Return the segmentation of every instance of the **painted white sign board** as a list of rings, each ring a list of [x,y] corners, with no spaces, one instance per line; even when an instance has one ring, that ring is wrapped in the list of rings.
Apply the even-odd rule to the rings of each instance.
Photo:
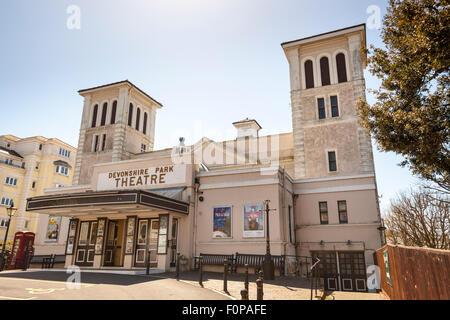
[[[167,165],[155,167],[112,171],[98,174],[97,191],[112,190],[137,189],[164,188],[176,184],[183,184],[186,180],[186,165]]]

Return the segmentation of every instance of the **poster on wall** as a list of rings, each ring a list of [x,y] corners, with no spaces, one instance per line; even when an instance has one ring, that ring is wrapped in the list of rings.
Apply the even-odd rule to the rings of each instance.
[[[76,232],[78,220],[71,220],[70,222],[68,236],[67,243],[66,254],[70,255],[73,254],[73,250],[75,241]]]
[[[56,242],[58,239],[61,222],[61,217],[53,216],[49,216],[47,227],[46,235],[45,237],[45,241],[50,242]]]
[[[243,237],[246,238],[264,237],[264,223],[263,204],[252,204],[248,205],[244,205],[244,228]]]
[[[387,283],[391,286],[392,286],[392,281],[390,275],[389,263],[388,256],[388,250],[387,248],[384,252],[383,250],[383,258],[385,267]]]
[[[214,207],[213,212],[213,238],[232,238],[231,218],[232,220],[232,206],[224,206],[222,207]]]

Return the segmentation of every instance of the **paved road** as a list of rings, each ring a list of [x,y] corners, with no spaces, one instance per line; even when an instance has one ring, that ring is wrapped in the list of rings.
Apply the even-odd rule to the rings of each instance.
[[[97,300],[101,299],[110,300],[129,300],[134,299],[157,300],[228,300],[228,297],[208,289],[198,287],[182,281],[156,276],[108,274],[102,273],[81,273],[80,289],[72,289],[67,287],[67,279],[71,276],[63,272],[52,271],[26,272],[21,271],[13,272],[0,272],[0,300]]]

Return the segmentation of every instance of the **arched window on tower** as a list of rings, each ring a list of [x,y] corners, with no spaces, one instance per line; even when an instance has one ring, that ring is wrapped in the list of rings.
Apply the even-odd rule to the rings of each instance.
[[[336,55],[336,62],[338,78],[338,83],[347,82],[347,77],[346,66],[345,55],[342,53],[338,53],[340,54]]]
[[[306,89],[313,88],[314,88],[314,80],[313,67],[313,63],[311,60],[307,60],[304,64],[305,76]]]
[[[97,115],[98,111],[98,107],[97,103],[94,107],[93,111],[92,120],[91,127],[95,127],[96,125]]]
[[[320,60],[321,79],[322,85],[323,86],[329,85],[331,84],[330,80],[329,61],[327,57],[322,57]]]
[[[102,111],[101,122],[100,126],[104,126],[106,123],[107,106],[107,105],[106,101],[103,105]]]
[[[140,131],[139,130],[140,124],[140,108],[137,108],[136,118],[136,122],[135,126],[136,130]]]
[[[146,134],[147,132],[147,125],[148,117],[147,112],[144,112],[143,125],[143,133]]]
[[[115,124],[116,113],[117,109],[117,101],[114,101],[113,104],[111,112],[111,119],[110,123],[113,124]]]
[[[133,105],[131,102],[129,106],[128,121],[128,125],[131,126],[132,126],[132,121],[133,109]]]

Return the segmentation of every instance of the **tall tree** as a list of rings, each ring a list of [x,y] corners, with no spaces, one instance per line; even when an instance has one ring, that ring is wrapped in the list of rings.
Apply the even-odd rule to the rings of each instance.
[[[450,250],[450,204],[447,197],[441,194],[437,194],[429,190],[417,190],[402,194],[391,202],[390,212],[385,219],[385,223],[387,228],[386,235],[388,242],[395,244],[401,244],[409,246],[415,246]]]
[[[447,192],[450,192],[450,110],[449,105],[450,95],[449,91],[450,45],[450,0],[390,0],[387,12],[383,20],[382,38],[386,49],[370,46],[368,62],[370,72],[381,80],[381,87],[377,90],[372,90],[377,100],[373,106],[362,100],[358,104],[359,115],[362,119],[362,125],[370,131],[382,151],[392,151],[402,155],[405,160],[400,164],[410,168],[413,173],[437,184]]]

